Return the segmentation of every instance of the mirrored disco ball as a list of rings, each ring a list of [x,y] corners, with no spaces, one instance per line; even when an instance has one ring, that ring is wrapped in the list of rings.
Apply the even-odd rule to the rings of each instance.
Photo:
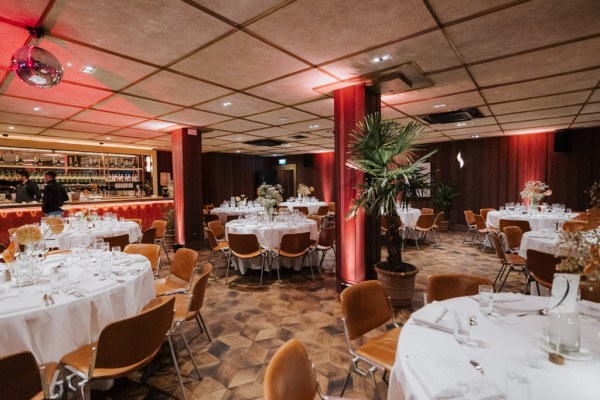
[[[17,50],[13,55],[11,59],[11,68],[20,79],[29,85],[39,88],[49,88],[54,86],[59,83],[63,75],[63,69],[57,58],[49,52],[41,48],[34,46],[26,46]]]

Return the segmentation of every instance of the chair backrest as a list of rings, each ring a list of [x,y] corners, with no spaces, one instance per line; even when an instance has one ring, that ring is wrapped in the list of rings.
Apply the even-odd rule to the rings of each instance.
[[[209,211],[213,209],[214,209],[214,204],[212,203],[206,203],[208,204],[203,204],[203,209],[207,211]]]
[[[219,220],[215,220],[208,223],[208,229],[210,229],[215,235],[217,239],[221,239],[225,237],[225,230],[223,225]]]
[[[218,241],[213,231],[209,229],[206,229],[206,231],[208,238],[209,244],[211,248],[213,251],[217,251],[219,250]]]
[[[390,217],[386,215],[383,215],[380,220],[381,228],[386,232],[389,228],[390,224]],[[397,226],[399,229],[402,225],[402,221],[400,217],[398,216],[393,217],[396,219]]]
[[[304,206],[296,206],[295,205],[294,210],[297,210],[307,216],[309,215],[309,212],[308,207]]]
[[[306,218],[309,219],[313,220],[316,222],[318,230],[319,228],[320,230],[322,225],[323,219],[323,217],[318,215],[311,215]]]
[[[434,209],[432,208],[421,208],[420,212],[422,213],[420,214],[424,214],[426,215],[430,214],[434,214]]]
[[[207,214],[203,215],[203,220],[205,224],[207,224],[213,221],[218,221],[219,219],[218,215],[214,214]]]
[[[328,214],[329,210],[329,206],[327,205],[323,206],[320,206],[317,211],[316,215],[320,216],[324,216]]]
[[[229,222],[230,221],[239,219],[239,215],[227,215],[226,218],[226,222]]]
[[[323,228],[320,233],[319,237],[318,244],[319,245],[323,247],[332,247],[335,241],[335,236],[336,232],[335,227],[330,227],[328,228]]]
[[[499,227],[498,227],[501,232],[503,232],[505,227],[510,226],[516,226],[520,227],[523,233],[531,231],[531,229],[529,221],[525,220],[516,220],[504,219],[500,219],[499,222]]]
[[[336,203],[334,202],[330,202],[329,205],[329,211],[335,213],[336,209]]]
[[[301,232],[303,233],[285,234],[283,235],[279,247],[281,251],[292,254],[301,254],[307,252],[310,246],[310,232]]]
[[[474,215],[475,215],[472,210],[466,210],[464,211],[465,219],[468,225],[475,225],[475,220]]]
[[[127,234],[123,234],[125,235],[120,235],[116,236],[108,237],[103,238],[104,242],[109,244],[109,246],[111,250],[115,247],[117,246],[121,248],[122,251],[129,243],[129,235]]]
[[[440,213],[437,213],[434,223],[435,225],[439,224],[442,220],[443,222],[444,214],[443,212],[438,212]]]
[[[483,217],[484,221],[487,221],[487,214],[491,211],[495,211],[495,209],[493,208],[483,208],[481,209],[480,210],[480,215]]]
[[[427,298],[428,302],[437,301],[441,301],[457,297],[476,295],[479,291],[479,285],[487,285],[491,286],[492,282],[486,277],[470,275],[456,274],[439,274],[429,276],[427,286]]]
[[[142,224],[142,219],[125,219],[125,221],[128,221],[137,223],[139,225],[140,229],[143,229]]]
[[[551,254],[541,252],[531,249],[527,249],[527,268],[532,277],[541,285],[548,288],[552,286],[554,275],[557,271],[556,266],[560,263],[560,259]]]
[[[47,252],[46,253],[45,255],[46,257],[54,255],[67,254],[71,253],[71,250],[52,250]]]
[[[156,239],[163,239],[166,233],[167,221],[163,220],[156,220],[152,223],[151,227],[155,227],[157,228],[156,235]]]
[[[229,247],[232,253],[237,256],[255,253],[260,250],[260,245],[257,238],[255,234],[229,234],[228,239]]]
[[[94,369],[118,369],[119,376],[138,369],[150,362],[160,349],[167,333],[173,324],[175,298],[171,296],[168,300],[156,301],[156,305],[135,316],[111,323],[103,329],[98,340]]]
[[[516,226],[508,226],[503,228],[503,232],[505,236],[508,247],[512,249],[519,247],[521,243],[523,232],[520,227]]]
[[[495,247],[497,257],[504,263],[507,263],[505,251],[504,250],[503,245],[497,233],[496,232],[492,232],[489,236],[493,245],[494,249]]]
[[[379,281],[373,280],[356,283],[342,291],[340,299],[344,316],[349,339],[353,340],[382,325],[392,318],[392,309],[385,289]]]
[[[481,215],[475,215],[474,214],[475,224],[478,230],[487,230],[487,225],[484,219]]]
[[[317,378],[305,348],[303,344],[297,339],[291,339],[279,348],[270,361],[265,372],[263,384],[263,391],[265,400],[313,400],[317,394],[318,388]]]
[[[31,399],[39,395],[43,390],[42,379],[44,379],[34,355],[28,351],[19,353],[0,358],[0,381],[2,385],[2,398],[7,399]]]
[[[200,272],[196,274],[197,276],[189,292],[192,294],[192,299],[189,305],[188,312],[198,312],[202,308],[205,295],[206,289],[210,275],[213,269],[212,263],[205,263]]]
[[[143,243],[145,244],[129,244],[124,248],[123,252],[127,254],[139,254],[145,256],[149,261],[151,265],[153,271],[156,272],[158,268],[158,264],[160,255],[160,246],[153,243],[151,244]]]
[[[174,275],[174,276],[187,282],[191,282],[194,274],[194,270],[198,255],[197,251],[191,249],[185,248],[179,248],[175,253],[170,271],[170,275]]]
[[[430,229],[434,224],[436,216],[433,214],[420,214],[418,218],[416,224],[417,227],[424,229]]]
[[[288,212],[289,210],[290,209],[286,206],[277,206],[277,213],[280,214],[284,214]]]
[[[141,239],[140,243],[147,244],[154,244],[155,242],[156,237],[157,227],[151,227],[144,231]]]

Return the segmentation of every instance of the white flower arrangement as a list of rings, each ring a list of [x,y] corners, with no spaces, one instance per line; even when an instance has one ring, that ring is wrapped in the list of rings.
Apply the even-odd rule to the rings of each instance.
[[[301,184],[298,185],[298,195],[302,197],[306,197],[310,196],[313,191],[314,193],[314,187],[309,187],[301,183]]]
[[[278,184],[276,185],[269,185],[264,183],[257,188],[257,196],[256,203],[264,207],[270,208],[282,202],[283,200],[282,196],[283,190],[282,186]]]
[[[247,196],[245,194],[241,194],[241,195],[235,197],[236,202],[242,205],[245,205],[247,202]]]
[[[528,181],[525,185],[525,187],[520,194],[522,198],[530,201],[533,200],[537,202],[541,201],[545,196],[551,196],[552,192],[547,184],[540,181]]]

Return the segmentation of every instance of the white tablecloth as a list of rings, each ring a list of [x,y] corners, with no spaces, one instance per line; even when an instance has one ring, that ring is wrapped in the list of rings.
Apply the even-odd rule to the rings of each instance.
[[[526,259],[528,249],[536,250],[545,253],[554,255],[556,253],[558,246],[558,235],[554,229],[547,230],[525,232],[522,238],[518,254]]]
[[[405,226],[415,226],[420,215],[421,215],[421,211],[418,209],[411,208],[407,209],[402,209],[399,207],[397,207],[397,212]]]
[[[244,215],[256,214],[259,212],[264,211],[264,207],[219,207],[211,210],[211,214],[217,215],[221,223],[224,224],[227,222],[227,216],[231,215],[235,215],[239,216]]]
[[[308,207],[309,215],[313,215],[317,214],[318,208],[324,206],[328,206],[328,203],[323,202],[319,201],[314,202],[310,201],[296,201],[292,202],[283,202],[278,205],[288,207],[290,211],[294,209],[294,207]]]
[[[231,233],[238,234],[255,234],[260,244],[270,250],[279,246],[282,238],[284,234],[288,234],[310,232],[310,236],[311,240],[318,240],[318,230],[316,221],[308,219],[301,222],[294,222],[290,224],[286,222],[275,222],[271,224],[266,224],[253,222],[246,220],[237,220],[231,221],[225,225],[226,236]],[[244,274],[248,267],[255,268],[260,268],[260,260],[254,263],[240,263],[240,273]],[[298,269],[302,266],[298,263],[294,263],[294,269]]]
[[[574,217],[573,215],[567,217],[565,214],[540,213],[532,214],[533,215],[512,212],[508,211],[492,211],[487,214],[486,224],[491,227],[498,228],[500,219],[519,220],[525,220],[529,222],[532,231],[537,231],[545,229],[555,228],[557,223],[568,220]]]
[[[142,272],[117,277],[123,284],[111,278],[103,281],[91,275],[72,285],[89,293],[84,297],[62,294],[53,296],[56,304],[46,307],[43,300],[44,294],[51,292],[47,274],[43,273],[39,284],[22,288],[23,292],[16,297],[1,297],[10,296],[19,290],[11,287],[15,281],[0,283],[0,357],[27,350],[32,351],[40,362],[57,362],[64,354],[97,340],[102,329],[110,323],[137,314],[151,300],[155,297],[154,280],[149,261],[141,256],[124,255],[124,259],[132,263],[123,267],[124,270],[137,269]],[[65,256],[54,256],[47,259],[44,270],[47,273],[50,267],[57,265]],[[71,277],[81,272],[81,268],[70,266],[69,271]]]
[[[104,222],[99,221],[97,227],[80,231],[76,228],[71,229],[67,225],[64,231],[57,236],[51,235],[47,241],[49,246],[57,247],[62,250],[66,250],[70,249],[74,246],[87,246],[96,239],[121,235],[128,234],[130,243],[138,241],[142,236],[142,232],[140,227],[137,223],[132,221],[116,222],[113,226],[109,226]]]
[[[482,341],[483,345],[479,347],[474,347],[458,344],[450,333],[407,323],[402,330],[398,343],[395,363],[390,378],[388,396],[388,400],[429,399],[426,391],[409,366],[410,359],[429,358],[442,361],[437,363],[442,373],[452,376],[465,371],[464,380],[469,380],[469,377],[484,378],[468,363],[472,359],[480,363],[485,373],[484,377],[503,391],[505,390],[506,360],[510,357],[519,357],[529,375],[530,385],[530,400],[557,400],[572,399],[585,400],[600,399],[600,386],[597,381],[600,374],[600,340],[598,336],[600,322],[587,318],[581,320],[581,346],[591,351],[594,359],[587,361],[574,361],[566,360],[564,366],[553,365],[548,360],[547,353],[540,347],[544,327],[548,325],[549,317],[533,315],[520,318],[514,317],[485,317],[479,311],[477,302],[467,297],[463,297],[442,302],[450,308],[466,308],[477,317],[478,325],[471,327],[471,338]],[[540,368],[530,368],[524,358],[526,354],[539,356],[541,360]],[[546,306],[549,298],[538,296],[540,308]],[[448,360],[451,360],[450,370],[443,368]],[[452,315],[451,310],[447,315]]]

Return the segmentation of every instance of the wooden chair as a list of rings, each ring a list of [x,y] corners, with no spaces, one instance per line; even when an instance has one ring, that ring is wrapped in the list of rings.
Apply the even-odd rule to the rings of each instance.
[[[521,229],[523,233],[531,231],[531,229],[529,221],[525,220],[516,220],[504,219],[500,219],[499,222],[499,226],[498,228],[500,232],[503,232],[505,227],[512,226],[517,226]]]
[[[510,252],[514,254],[519,252],[518,251],[521,243],[523,232],[520,227],[516,226],[506,226],[503,230],[505,240],[508,248]]]
[[[212,203],[206,203],[208,204],[203,204],[203,210],[207,211],[209,214],[211,210],[214,209],[214,204]]]
[[[323,217],[327,215],[329,211],[329,206],[327,205],[323,206],[320,206],[317,211],[316,214],[316,215],[321,216]]]
[[[209,225],[207,224],[213,221],[219,221],[219,219],[218,215],[214,214],[207,214],[203,215],[203,221],[205,225]]]
[[[289,213],[289,208],[286,206],[277,206],[276,211],[277,209],[277,214],[285,214]]]
[[[2,398],[11,400],[30,399],[58,399],[61,393],[55,393],[54,389],[59,370],[58,372],[58,363],[47,363],[39,366],[32,352],[25,351],[0,358],[0,383],[2,386]]]
[[[143,229],[142,223],[142,219],[125,219],[125,221],[128,221],[137,223],[139,225],[140,229]]]
[[[335,242],[335,236],[336,232],[335,227],[321,229],[319,236],[318,242],[314,246],[314,251],[320,251],[322,254],[319,264],[318,265],[320,271],[324,268],[322,266],[326,255],[329,250],[333,248],[334,256],[336,251],[334,246]]]
[[[120,235],[116,236],[108,237],[103,238],[104,242],[109,244],[109,248],[112,250],[115,247],[120,247],[122,251],[130,242],[129,241],[129,235],[127,234],[123,234],[125,235]]]
[[[302,213],[306,216],[310,215],[309,214],[309,212],[308,207],[304,206],[296,206],[292,209],[297,210]]]
[[[342,318],[346,340],[352,360],[352,364],[342,387],[341,395],[342,397],[353,371],[361,376],[371,375],[375,386],[376,399],[380,399],[375,376],[375,371],[381,371],[385,375],[391,371],[395,362],[397,344],[401,329],[399,324],[395,320],[393,309],[389,298],[382,284],[376,280],[370,280],[357,283],[343,290],[340,297],[344,318]],[[352,346],[352,341],[357,339],[387,323],[391,318],[395,328],[366,342],[358,347]],[[361,369],[359,365],[361,362],[367,364],[368,370]]]
[[[149,228],[145,231],[143,233],[142,237],[140,241],[141,244],[155,244],[156,242],[156,236],[157,228],[155,227],[151,227],[153,228]]]
[[[190,288],[193,278],[195,265],[199,254],[194,250],[185,248],[180,248],[175,254],[168,276],[165,278],[155,280],[155,287],[156,295],[159,296],[185,292]]]
[[[302,232],[304,233],[285,234],[283,235],[278,248],[272,248],[273,257],[277,260],[277,271],[278,281],[281,281],[280,274],[281,263],[279,258],[284,257],[293,259],[302,257],[302,263],[301,268],[304,267],[305,258],[311,249],[310,246],[310,232]],[[314,282],[314,274],[312,264],[311,265],[311,271],[312,279]]]
[[[167,225],[167,221],[163,220],[156,220],[152,223],[151,227],[157,227],[155,238],[155,243],[161,245],[168,259],[169,263],[171,263],[170,257],[167,250],[165,242],[165,238]]]
[[[259,243],[255,234],[228,234],[228,240],[230,251],[230,264],[234,258],[239,270],[238,260],[247,260],[261,256],[261,271],[260,286],[262,287],[264,268],[268,255],[268,251],[262,248]],[[229,268],[228,266],[225,283],[227,283]]]
[[[500,278],[503,282],[497,292],[503,291],[502,290],[510,273],[514,271],[519,272],[526,272],[526,267],[527,261],[522,257],[515,254],[506,254],[504,250],[503,245],[497,233],[491,233],[489,236],[494,248],[495,248],[497,256],[501,263],[500,269],[493,283],[494,288],[496,288],[496,283]]]
[[[432,208],[421,208],[420,212],[421,212],[422,215],[427,215],[434,214],[434,209]]]
[[[426,292],[427,294],[427,302],[438,301],[442,301],[457,297],[477,295],[479,291],[479,285],[487,285],[492,286],[492,282],[487,277],[459,274],[437,274],[435,275],[430,275],[428,279]]]
[[[439,225],[443,220],[444,216],[444,212],[438,212],[436,216],[433,227],[432,228],[432,234],[437,235],[437,239],[441,244],[441,238],[439,229]]]
[[[468,228],[464,238],[463,239],[462,246],[466,242],[471,244],[475,242],[477,235],[477,227],[475,219],[475,215],[472,210],[465,210],[464,213],[465,218],[467,225]],[[471,240],[467,240],[469,233],[473,233],[473,236]]]
[[[51,250],[46,252],[45,257],[51,256],[54,255],[68,254],[71,253],[71,250]]]
[[[317,229],[319,230],[322,228],[323,222],[323,217],[318,215],[311,215],[306,218],[309,219],[310,219],[315,221],[317,225]]]
[[[208,223],[208,229],[212,231],[219,242],[220,241],[225,240],[225,230],[223,224],[218,220],[214,221],[212,221]]]
[[[137,254],[145,256],[149,261],[151,265],[154,277],[158,276],[160,263],[160,246],[153,244],[149,244],[145,243],[137,244],[128,244],[124,249],[123,252],[127,254]]]
[[[89,382],[98,379],[114,379],[125,376],[146,366],[158,353],[166,336],[171,328],[173,320],[175,299],[170,299],[150,308],[135,316],[111,323],[101,331],[98,341],[91,343],[63,356],[59,363],[72,374],[67,377],[68,389],[79,391],[82,398],[90,400]],[[176,361],[175,366],[179,377],[182,391],[184,390]],[[78,384],[74,386],[74,379],[79,379]]]
[[[418,218],[415,226],[411,227],[412,226],[407,227],[408,229],[407,235],[405,236],[403,246],[409,233],[413,233],[416,245],[418,250],[420,250],[418,244],[419,240],[425,240],[427,233],[433,230],[434,225],[436,217],[434,214],[421,214]],[[433,234],[434,238],[435,246],[439,246],[437,241],[437,237]]]
[[[554,275],[557,271],[557,266],[561,260],[553,255],[537,251],[532,249],[527,249],[527,263],[528,277],[525,292],[531,289],[531,284],[535,281],[538,293],[540,293],[540,285],[548,289],[551,289]]]
[[[482,250],[480,251],[484,251],[486,247],[488,247],[487,243],[489,243],[489,242],[485,240],[488,239],[489,241],[490,232],[485,221],[481,215],[474,215],[477,231],[477,238],[479,238],[479,235],[483,235],[484,239],[482,241],[481,239],[482,245]]]
[[[230,264],[229,259],[229,255],[230,251],[228,242],[224,241],[220,242],[217,240],[216,236],[212,230],[208,229],[206,230],[211,251],[209,256],[208,263],[211,263],[213,258],[214,254],[218,252],[221,253],[220,257],[215,270],[214,277],[215,281],[218,277],[218,270],[223,259],[225,257],[227,268],[227,272]]]
[[[226,220],[226,222],[228,222],[239,219],[239,215],[227,215]]]
[[[496,211],[495,208],[483,208],[481,209],[480,210],[480,214],[487,223],[487,214],[492,211]]]

